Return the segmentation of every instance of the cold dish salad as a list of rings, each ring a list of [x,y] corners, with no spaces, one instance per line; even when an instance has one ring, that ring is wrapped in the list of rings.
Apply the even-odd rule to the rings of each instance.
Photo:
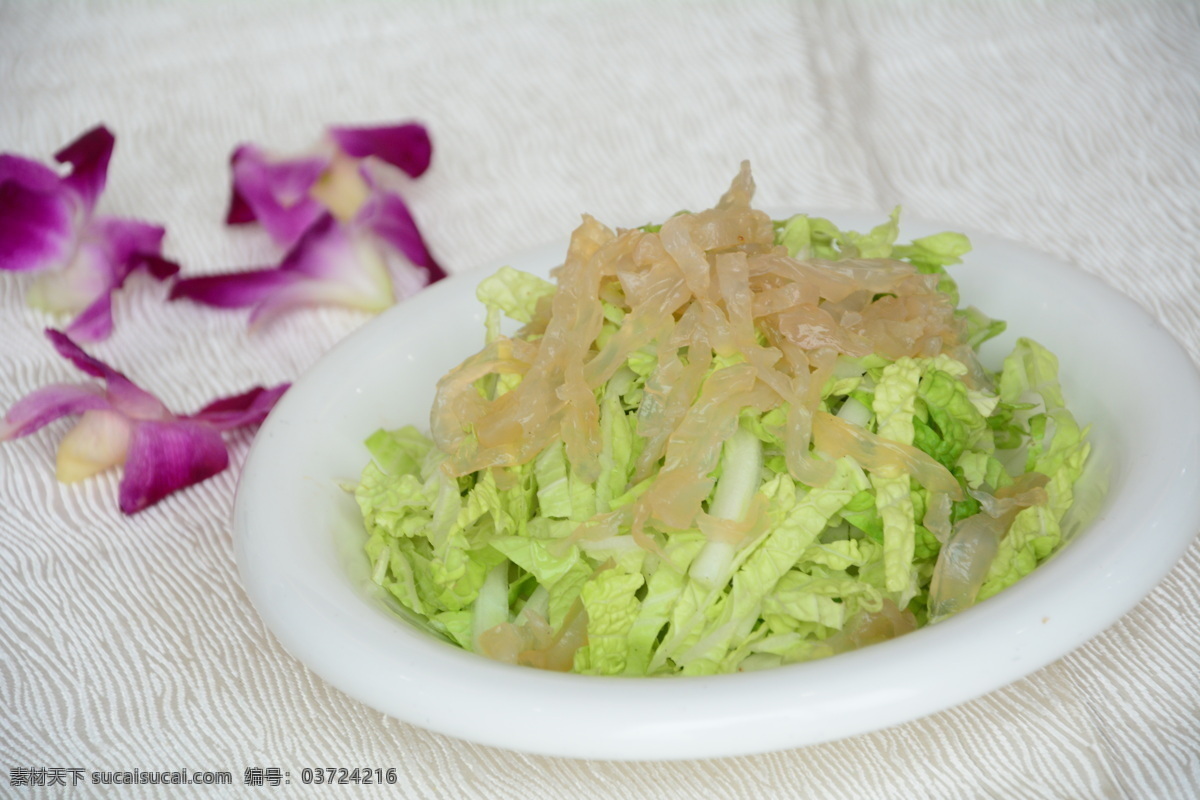
[[[1005,325],[960,302],[946,269],[971,249],[966,236],[949,232],[896,245],[898,214],[866,234],[840,230],[829,220],[799,215],[778,222],[750,205],[754,186],[746,164],[714,209],[677,215],[658,225],[615,231],[585,216],[551,282],[507,267],[478,285],[487,312],[485,345],[439,381],[428,438],[415,427],[376,432],[366,443],[372,458],[355,490],[367,531],[373,579],[431,630],[467,649],[509,663],[589,674],[643,676],[724,674],[820,658],[888,639],[944,619],[1012,585],[1060,547],[1062,521],[1089,450],[1085,432],[1065,406],[1053,354],[1022,338],[997,372],[982,366],[977,348]]]

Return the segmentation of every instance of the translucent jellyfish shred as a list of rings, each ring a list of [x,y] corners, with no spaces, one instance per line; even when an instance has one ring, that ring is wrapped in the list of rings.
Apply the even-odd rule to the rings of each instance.
[[[922,275],[910,264],[887,259],[797,260],[776,244],[770,216],[751,207],[755,183],[745,163],[714,209],[674,216],[657,228],[614,231],[586,215],[573,235],[564,263],[553,271],[557,292],[539,302],[531,320],[513,340],[498,339],[441,380],[431,420],[436,444],[449,455],[446,469],[457,475],[527,463],[552,444],[563,442],[573,477],[589,483],[599,477],[603,443],[597,394],[632,357],[654,358],[641,390],[634,432],[639,441],[631,485],[655,475],[655,481],[638,502],[629,529],[643,547],[654,548],[652,532],[688,527],[704,509],[722,442],[735,431],[742,410],[784,408],[786,421],[781,430],[789,472],[800,482],[820,486],[832,475],[831,463],[820,456],[854,455],[869,469],[907,472],[929,489],[957,499],[962,492],[945,468],[924,454],[849,427],[821,411],[821,393],[840,356],[932,356],[945,352],[962,357],[964,332],[949,298],[937,291],[937,276]],[[520,382],[495,398],[481,388],[487,375],[518,375]],[[929,518],[944,536],[947,528],[941,503]],[[967,361],[975,384],[987,379],[976,363]]]
[[[717,370],[705,381],[700,393],[668,440],[662,469],[651,488],[642,498],[653,510],[655,518],[676,529],[690,527],[715,482],[710,476],[717,465],[723,443],[737,431],[739,412],[748,405],[746,396],[753,387],[756,378],[753,368],[745,364],[738,364]]]
[[[669,438],[675,434],[690,410],[712,361],[712,353],[705,331],[693,327],[692,335],[682,341],[672,337],[663,337],[658,350],[658,364],[647,380],[644,398],[638,413],[638,434],[646,440],[638,460],[634,480],[639,481],[651,476],[664,454]],[[691,306],[679,327],[688,327],[698,315],[697,306]],[[686,361],[681,358],[681,349],[684,345],[689,348]]]
[[[845,421],[819,410],[814,416],[813,435],[815,446],[831,458],[849,456],[866,469],[886,477],[892,477],[907,474],[930,491],[947,493],[953,501],[963,499],[962,490],[956,478],[941,464],[926,453],[910,445],[901,444],[872,433],[860,426]]]
[[[717,209],[722,210],[740,207],[749,207],[755,191],[755,187],[749,160],[743,160],[740,165],[738,174],[736,175],[729,188],[722,196],[718,202]]]

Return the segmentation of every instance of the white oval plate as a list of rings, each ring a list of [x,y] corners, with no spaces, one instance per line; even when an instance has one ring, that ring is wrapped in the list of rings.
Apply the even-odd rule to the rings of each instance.
[[[1094,519],[1062,552],[1012,588],[941,624],[873,647],[824,660],[753,673],[697,678],[633,679],[558,674],[496,663],[439,641],[400,620],[368,575],[363,529],[354,500],[338,483],[355,480],[369,458],[361,442],[377,428],[414,424],[427,430],[436,379],[483,344],[483,314],[473,288],[492,268],[448,279],[383,314],[340,343],[293,386],[258,432],[241,476],[233,517],[237,562],[251,600],[282,645],[329,683],[380,711],[416,725],[485,744],[556,756],[640,760],[729,756],[802,746],[876,730],[945,709],[1004,686],[1065,655],[1127,613],[1169,571],[1200,527],[1200,418],[1190,413],[1162,413],[1162,398],[1174,409],[1200,409],[1200,379],[1187,356],[1166,331],[1133,302],[1094,278],[1043,254],[978,233],[965,265],[953,269],[964,303],[1009,322],[1005,336],[984,346],[985,361],[1006,354],[1017,336],[1033,337],[1058,355],[1069,405],[1080,420],[1093,424],[1094,458],[1080,495],[1093,497]],[[497,263],[545,274],[567,251],[563,241]],[[885,215],[827,214],[842,227],[867,231]],[[906,221],[901,230],[905,240],[953,228]],[[1097,500],[1103,481],[1109,494]]]

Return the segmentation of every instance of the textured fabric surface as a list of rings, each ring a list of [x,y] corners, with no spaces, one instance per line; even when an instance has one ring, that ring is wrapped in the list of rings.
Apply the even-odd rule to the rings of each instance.
[[[565,234],[583,211],[621,221],[714,201],[743,157],[753,160],[763,205],[884,210],[903,202],[907,214],[1001,235],[1062,257],[1121,290],[1155,315],[1200,361],[1200,11],[1190,3],[490,3],[0,3],[0,150],[43,158],[100,120],[119,137],[102,209],[167,224],[167,250],[191,275],[271,262],[277,252],[261,232],[223,228],[230,150],[253,140],[286,152],[309,145],[325,125],[416,118],[428,123],[435,141],[434,167],[404,191],[441,262],[453,273]],[[456,741],[388,718],[330,687],[281,649],[247,600],[234,565],[230,521],[233,493],[251,435],[232,434],[233,468],[130,519],[116,510],[116,471],[67,487],[54,481],[54,451],[66,422],[0,448],[0,794],[15,797],[374,797],[386,792],[352,785],[306,791],[295,779],[303,766],[394,766],[399,778],[389,797],[1185,798],[1200,795],[1200,546],[1195,545],[1152,594],[1102,636],[1028,678],[965,705],[892,729],[795,751],[708,761],[621,764],[536,757]],[[296,313],[262,332],[247,333],[244,314],[164,302],[165,287],[139,278],[117,297],[115,336],[92,349],[181,411],[255,384],[292,379],[367,317],[339,310]],[[24,305],[27,276],[0,275],[0,410],[39,386],[78,377],[41,336],[51,318]],[[8,771],[17,766],[232,771],[233,788],[10,789]],[[288,788],[242,786],[246,767],[279,767],[293,774]],[[1162,413],[1195,414],[1159,398]]]

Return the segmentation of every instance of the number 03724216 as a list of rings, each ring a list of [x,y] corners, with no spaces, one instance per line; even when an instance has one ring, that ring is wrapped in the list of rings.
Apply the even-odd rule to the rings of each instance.
[[[396,768],[378,768],[362,767],[356,768],[334,767],[325,767],[311,768],[305,767],[300,772],[300,779],[303,784],[394,784],[398,781]]]

